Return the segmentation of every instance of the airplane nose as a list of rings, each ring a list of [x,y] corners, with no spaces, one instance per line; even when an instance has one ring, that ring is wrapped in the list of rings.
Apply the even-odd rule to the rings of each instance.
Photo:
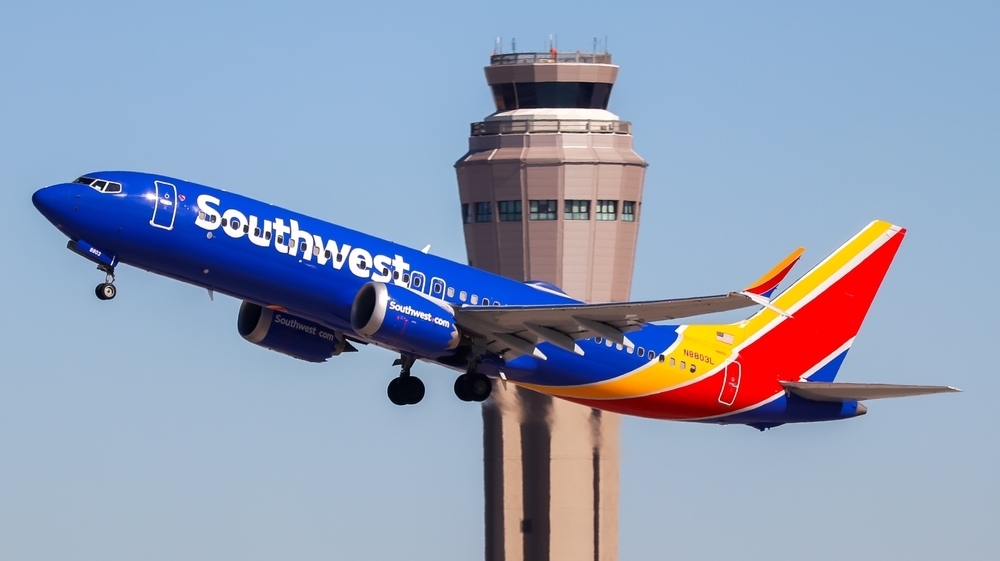
[[[54,185],[37,190],[32,197],[32,202],[36,209],[52,223],[57,224],[61,223],[66,215],[72,207],[73,203],[73,190],[71,186],[67,185]]]

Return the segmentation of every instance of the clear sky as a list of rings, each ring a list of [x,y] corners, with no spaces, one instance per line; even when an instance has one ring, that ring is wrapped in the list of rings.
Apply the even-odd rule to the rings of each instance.
[[[394,356],[376,348],[313,366],[247,344],[236,334],[237,301],[133,269],[120,268],[117,300],[100,303],[92,293],[102,274],[64,248],[65,240],[29,204],[33,190],[105,168],[153,171],[231,190],[464,261],[454,162],[466,151],[469,125],[492,111],[483,71],[497,35],[521,49],[542,49],[554,33],[562,50],[588,50],[605,35],[620,72],[609,109],[634,124],[636,150],[649,161],[633,296],[640,299],[708,294],[743,287],[798,245],[807,246],[801,273],[876,217],[902,224],[910,231],[838,380],[954,385],[964,394],[871,402],[865,418],[767,431],[626,419],[622,431],[620,549],[621,559],[840,559],[844,558],[997,559],[1000,555],[997,330],[1000,226],[1000,7],[989,2],[438,2],[434,3],[62,2],[5,2],[0,5],[0,230],[5,243],[0,287],[7,303],[0,331],[0,559],[477,559],[483,551],[481,409],[453,397],[451,371],[418,364],[429,395],[416,407],[396,408],[384,396]]]

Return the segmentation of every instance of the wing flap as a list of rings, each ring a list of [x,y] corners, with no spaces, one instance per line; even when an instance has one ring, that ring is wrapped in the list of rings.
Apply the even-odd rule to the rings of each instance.
[[[825,382],[781,382],[782,386],[788,391],[802,398],[814,401],[835,402],[860,401],[870,399],[905,397],[930,394],[960,392],[959,389],[949,386],[906,385]]]

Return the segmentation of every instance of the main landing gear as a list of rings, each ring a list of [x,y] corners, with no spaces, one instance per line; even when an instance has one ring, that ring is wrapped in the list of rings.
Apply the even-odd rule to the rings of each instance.
[[[392,380],[388,386],[387,393],[390,401],[396,405],[413,405],[418,403],[423,399],[425,392],[425,388],[423,383],[419,378],[410,375],[410,369],[415,361],[414,357],[403,355],[393,363],[402,366],[400,375]]]
[[[115,276],[113,267],[112,267],[102,265],[97,268],[106,273],[106,278],[104,283],[97,285],[95,292],[98,299],[103,300],[110,300],[116,297],[116,287],[114,286]]]
[[[454,390],[456,395],[460,400],[468,402],[481,402],[486,400],[490,396],[492,389],[492,381],[485,375],[477,372],[477,367],[480,361],[478,355],[471,363],[467,372],[456,379],[454,386]]]

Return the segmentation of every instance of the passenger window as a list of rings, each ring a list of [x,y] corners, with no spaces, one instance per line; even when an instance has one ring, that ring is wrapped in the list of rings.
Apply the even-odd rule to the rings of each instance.
[[[602,343],[603,340],[602,337],[596,337],[594,340],[598,345]]]
[[[613,341],[605,339],[605,345],[610,348],[613,344]]]
[[[482,304],[483,306],[487,306],[491,304],[490,303],[489,299],[484,297],[482,300]]]
[[[243,227],[244,234],[249,232],[249,224],[245,224]]]
[[[665,361],[665,356],[663,355],[659,355],[658,359],[661,364]],[[654,354],[653,350],[649,351],[649,357],[651,361],[652,359]],[[673,361],[673,359],[670,360]]]
[[[460,291],[459,295],[459,299],[463,302],[466,301],[467,297],[467,295],[466,291]]]
[[[493,302],[493,306],[500,306],[501,304],[497,301],[494,300]]]
[[[615,346],[616,350],[621,351],[623,348],[623,344],[619,343],[616,343]]]
[[[478,296],[474,294],[473,293],[470,300],[471,304],[475,305],[478,304]]]
[[[278,244],[282,244],[284,243],[284,239],[283,235],[279,235],[276,240],[277,245]]]
[[[676,366],[676,362],[675,358],[671,357],[670,360],[670,366],[672,367]]]
[[[330,259],[332,257],[332,253],[330,250],[326,250],[324,254],[324,255],[326,259]]]
[[[203,211],[199,211],[198,217],[200,220],[204,220],[206,216],[205,212]]]
[[[264,236],[266,240],[270,240],[271,238],[271,231],[269,230],[267,231],[266,231]]]
[[[632,355],[635,351],[635,348],[633,347],[626,347],[628,354]]]
[[[313,253],[316,257],[317,256],[319,255],[321,251],[319,246],[318,245],[314,245],[313,248]]]
[[[400,275],[399,276],[399,271],[393,271],[393,278],[394,280],[398,280]]]
[[[367,265],[366,261],[362,260],[361,259],[358,266],[360,270],[367,270]]]
[[[343,261],[343,255],[342,253],[338,253],[336,258],[337,262],[339,262]]]
[[[655,354],[653,350],[649,350],[648,353],[648,359],[652,361],[655,355]],[[660,362],[663,362],[663,356],[660,357]]]
[[[217,221],[217,217],[216,215],[212,215],[210,219],[211,224],[212,223],[214,223]]]
[[[307,249],[307,245],[305,241],[301,241],[303,242],[300,242],[300,248],[299,248],[301,252],[305,253]]]
[[[696,366],[696,364],[692,363],[690,366],[690,371],[691,373],[695,373],[697,369]]]
[[[450,298],[454,297],[454,295],[455,291],[453,287],[449,287],[447,290],[447,296]]]
[[[410,280],[410,278],[409,274],[405,273],[403,275],[403,279],[402,279],[404,284],[408,284]]]
[[[680,368],[681,370],[685,370],[686,368],[686,363],[685,361],[681,361],[680,364]]]
[[[639,347],[637,353],[639,357],[643,357],[645,354],[644,348],[643,347]]]
[[[389,276],[389,269],[387,268],[383,268],[382,272],[382,276],[387,277]]]

